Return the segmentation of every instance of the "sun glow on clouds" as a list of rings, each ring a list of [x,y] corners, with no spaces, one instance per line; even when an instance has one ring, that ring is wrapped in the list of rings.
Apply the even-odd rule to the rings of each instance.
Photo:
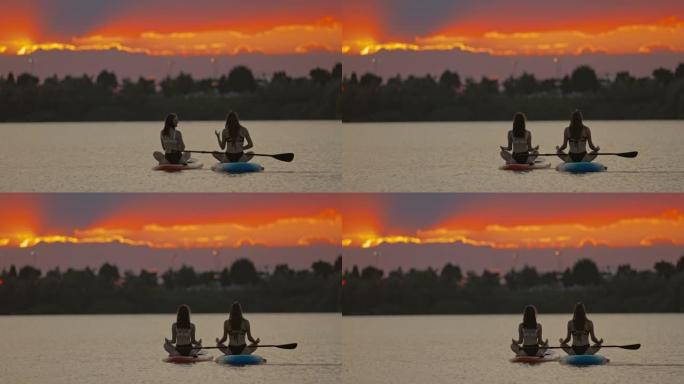
[[[372,248],[384,244],[430,244],[441,243],[445,244],[456,243],[503,249],[530,248],[570,248],[581,247],[589,244],[612,247],[650,246],[660,244],[684,245],[684,213],[675,209],[653,216],[627,217],[616,219],[609,223],[594,225],[571,223],[547,223],[540,225],[507,225],[493,224],[479,228],[475,226],[441,226],[419,229],[404,233],[380,234],[362,230],[357,231],[352,227],[345,225],[342,242],[343,246],[350,247]]]
[[[504,32],[494,29],[485,32],[455,33],[451,30],[435,31],[430,34],[404,39],[369,34],[361,36],[357,32],[354,37],[344,35],[342,43],[342,52],[346,54],[359,55],[371,55],[383,50],[390,51],[435,51],[458,50],[503,56],[514,55],[574,55],[590,52],[604,52],[609,54],[648,53],[663,51],[684,52],[684,21],[671,17],[660,22],[622,25],[605,30],[558,29],[517,32]]]
[[[320,215],[296,217],[298,216],[277,218],[258,225],[247,225],[231,222],[183,225],[167,225],[149,224],[139,228],[104,227],[82,228],[75,229],[67,234],[38,234],[26,231],[12,231],[8,228],[0,229],[0,246],[27,248],[43,243],[70,243],[74,244],[93,243],[118,243],[155,248],[236,248],[246,244],[273,247],[308,246],[318,244],[327,244],[336,245],[340,244],[341,216],[323,211]]]
[[[267,30],[251,33],[229,30],[193,31],[184,31],[165,33],[153,31],[146,31],[133,35],[110,35],[100,34],[74,37],[67,41],[33,41],[29,39],[20,39],[4,40],[0,31],[0,46],[4,47],[5,53],[21,55],[28,55],[39,50],[83,51],[98,50],[116,50],[134,53],[143,53],[151,55],[231,55],[244,52],[257,52],[267,54],[283,54],[317,52],[323,51],[338,52],[341,35],[341,24],[332,21],[324,23],[289,25],[280,25]]]

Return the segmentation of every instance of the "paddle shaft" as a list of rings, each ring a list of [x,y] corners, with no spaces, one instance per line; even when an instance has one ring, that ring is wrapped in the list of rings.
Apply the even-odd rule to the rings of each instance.
[[[273,347],[283,349],[294,349],[297,347],[297,343],[288,343],[290,344],[272,345],[251,345],[248,347],[259,347],[257,348]],[[208,346],[210,347],[206,347],[194,348],[195,349],[213,349],[228,348],[227,346],[223,347],[213,346]]]
[[[638,151],[632,151],[632,152],[610,153],[594,153],[591,155],[598,155],[596,156],[605,155],[609,155],[622,157],[627,158],[634,158],[638,155]],[[568,154],[562,153],[544,153],[542,154],[530,154],[530,156],[551,156],[566,155]]]
[[[291,162],[294,158],[294,153],[267,154],[249,153],[253,156],[258,156],[271,157],[281,161],[287,162]],[[190,153],[215,154],[225,154],[225,152],[217,151],[206,151],[188,150],[187,150],[181,152],[185,152]]]
[[[599,347],[604,348],[618,348],[632,350],[636,350],[640,348],[641,344],[631,344],[629,345],[603,345]],[[540,349],[554,349],[573,348],[570,346],[565,347],[561,346],[552,346],[546,347],[540,346]]]

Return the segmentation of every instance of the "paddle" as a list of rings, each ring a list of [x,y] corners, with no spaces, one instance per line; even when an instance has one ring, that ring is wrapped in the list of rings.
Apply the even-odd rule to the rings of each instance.
[[[249,347],[256,347],[260,348],[269,347],[273,347],[283,349],[294,349],[296,348],[298,344],[296,343],[288,343],[290,344],[270,345],[249,345]],[[227,348],[227,346],[223,347],[214,346],[210,346],[208,347],[201,347],[202,350],[203,349],[212,349]],[[200,348],[193,348],[196,349],[200,349]]]
[[[289,162],[293,161],[294,157],[294,153],[269,154],[260,154],[254,153],[250,155],[257,156],[271,157],[284,162]],[[215,154],[225,154],[224,152],[216,151],[202,151],[190,150],[186,150],[182,152],[192,153]]]
[[[630,151],[632,152],[611,153],[596,153],[591,155],[612,155],[627,158],[633,158],[637,157],[638,153],[638,151]],[[558,154],[556,153],[546,153],[542,154],[530,154],[530,156],[558,156]]]
[[[603,345],[599,347],[604,348],[618,348],[630,350],[638,350],[641,346],[641,344],[631,344],[629,345]],[[559,349],[566,348],[568,347],[556,346],[551,346],[547,347],[541,347],[539,348],[546,349]]]

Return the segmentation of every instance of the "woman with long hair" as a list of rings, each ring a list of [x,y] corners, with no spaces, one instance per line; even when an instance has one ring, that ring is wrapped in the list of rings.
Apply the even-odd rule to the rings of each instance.
[[[216,341],[218,348],[226,355],[245,355],[252,354],[256,349],[260,340],[259,338],[254,339],[252,335],[249,321],[243,317],[243,312],[240,303],[236,301],[232,305],[229,317],[224,323],[223,335],[221,339],[217,338]],[[227,338],[229,342],[228,347],[224,344]],[[252,343],[249,345],[246,344],[245,338]]]
[[[565,163],[578,162],[592,162],[601,148],[593,144],[590,128],[583,124],[583,117],[581,111],[575,110],[571,116],[570,125],[565,128],[562,147],[556,146],[557,154]],[[593,152],[587,153],[587,144]],[[569,147],[569,151],[565,154],[564,150]]]
[[[153,155],[160,164],[185,164],[190,158],[191,153],[184,153],[185,146],[181,132],[177,128],[179,121],[178,116],[173,113],[166,116],[164,126],[160,134],[161,143],[164,153],[156,151]]]
[[[248,130],[240,124],[239,118],[236,112],[231,111],[227,116],[224,130],[220,133],[215,131],[219,146],[226,153],[214,154],[214,157],[222,163],[229,162],[248,162],[253,156],[251,152],[244,152],[253,147],[253,142]]]
[[[527,305],[524,310],[523,315],[523,320],[518,327],[518,339],[512,339],[511,350],[518,356],[544,356],[547,350],[548,340],[544,340],[542,334],[542,327],[540,323],[537,323],[536,317],[537,313],[536,308],[532,305]]]
[[[523,113],[519,112],[514,115],[512,130],[508,131],[507,137],[508,143],[507,147],[500,146],[501,150],[500,154],[507,164],[534,164],[537,157],[539,146],[532,147],[532,133],[526,129],[526,117]]]
[[[574,307],[573,319],[568,322],[567,329],[567,333],[565,339],[560,339],[561,346],[564,351],[570,355],[593,355],[599,351],[603,342],[603,338],[599,340],[595,335],[594,328],[592,321],[587,318],[586,309],[583,303],[579,302]],[[568,343],[572,337],[572,344],[570,347]],[[590,340],[595,343],[594,345],[590,345]]]
[[[165,339],[164,349],[168,352],[170,356],[196,356],[198,351],[201,350],[201,338],[199,341],[195,339],[195,325],[190,322],[190,314],[191,312],[189,306],[183,304],[178,307],[177,314],[177,320],[172,326],[172,340]]]

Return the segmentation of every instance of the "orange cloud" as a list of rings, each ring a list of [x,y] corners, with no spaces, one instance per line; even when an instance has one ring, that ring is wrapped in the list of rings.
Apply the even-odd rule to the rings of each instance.
[[[556,218],[555,223],[542,220],[533,225],[506,224],[474,225],[467,222],[467,217],[452,221],[448,220],[430,227],[398,232],[384,233],[381,229],[371,232],[363,230],[363,226],[352,226],[345,223],[342,237],[344,247],[372,248],[384,243],[428,244],[433,243],[459,243],[485,247],[505,249],[526,248],[580,248],[587,245],[617,247],[627,247],[650,246],[661,244],[684,245],[684,213],[676,209],[665,211],[652,215],[614,217],[607,219],[599,213],[595,222],[588,216],[579,221]],[[535,220],[527,217],[523,221],[528,222]],[[483,218],[493,219],[485,214]]]
[[[426,51],[452,50],[456,49],[471,52],[479,52],[502,56],[511,55],[574,55],[590,52],[604,52],[608,54],[647,53],[662,51],[684,52],[684,21],[673,17],[665,20],[647,22],[619,23],[617,19],[607,23],[580,23],[568,25],[562,23],[551,25],[533,23],[528,26],[498,24],[493,26],[488,23],[489,29],[483,30],[481,26],[472,25],[470,21],[460,22],[457,27],[449,27],[436,30],[424,35],[417,35],[412,38],[385,36],[380,33],[368,31],[364,35],[361,28],[354,34],[345,34],[342,43],[344,54],[367,55],[383,50]]]
[[[340,244],[342,219],[328,195],[293,196],[273,194],[254,196],[242,194],[208,194],[190,204],[186,202],[197,197],[190,194],[124,195],[108,194],[98,198],[89,195],[88,202],[81,203],[78,194],[6,194],[0,205],[0,247],[31,247],[41,243],[119,243],[157,248],[224,248],[239,247],[244,244],[259,244],[269,247],[304,246],[319,244]]]
[[[154,55],[231,55],[245,51],[269,54],[281,54],[306,53],[316,51],[339,52],[342,30],[338,15],[332,14],[330,5],[314,4],[297,9],[277,3],[265,9],[241,5],[235,8],[228,3],[212,4],[211,9],[189,8],[186,3],[164,4],[151,3],[123,4],[116,11],[94,14],[88,22],[68,19],[72,16],[49,14],[50,10],[59,4],[52,4],[48,7],[38,8],[35,4],[16,2],[11,5],[3,5],[0,14],[0,54],[11,55],[28,55],[39,50],[74,51],[113,50]],[[72,28],[62,26],[70,23],[79,25]]]
[[[60,234],[56,233],[39,235],[31,232],[13,231],[1,231],[0,236],[0,245],[27,248],[42,243],[110,243],[115,242],[132,245],[147,246],[153,248],[235,248],[247,244],[259,244],[271,247],[306,246],[317,244],[340,244],[341,218],[323,213],[315,216],[279,218],[265,224],[253,226],[227,221],[223,223],[198,223],[194,225],[182,225],[162,226],[155,224],[149,224],[140,229],[132,229],[109,227],[78,228],[69,233]]]

